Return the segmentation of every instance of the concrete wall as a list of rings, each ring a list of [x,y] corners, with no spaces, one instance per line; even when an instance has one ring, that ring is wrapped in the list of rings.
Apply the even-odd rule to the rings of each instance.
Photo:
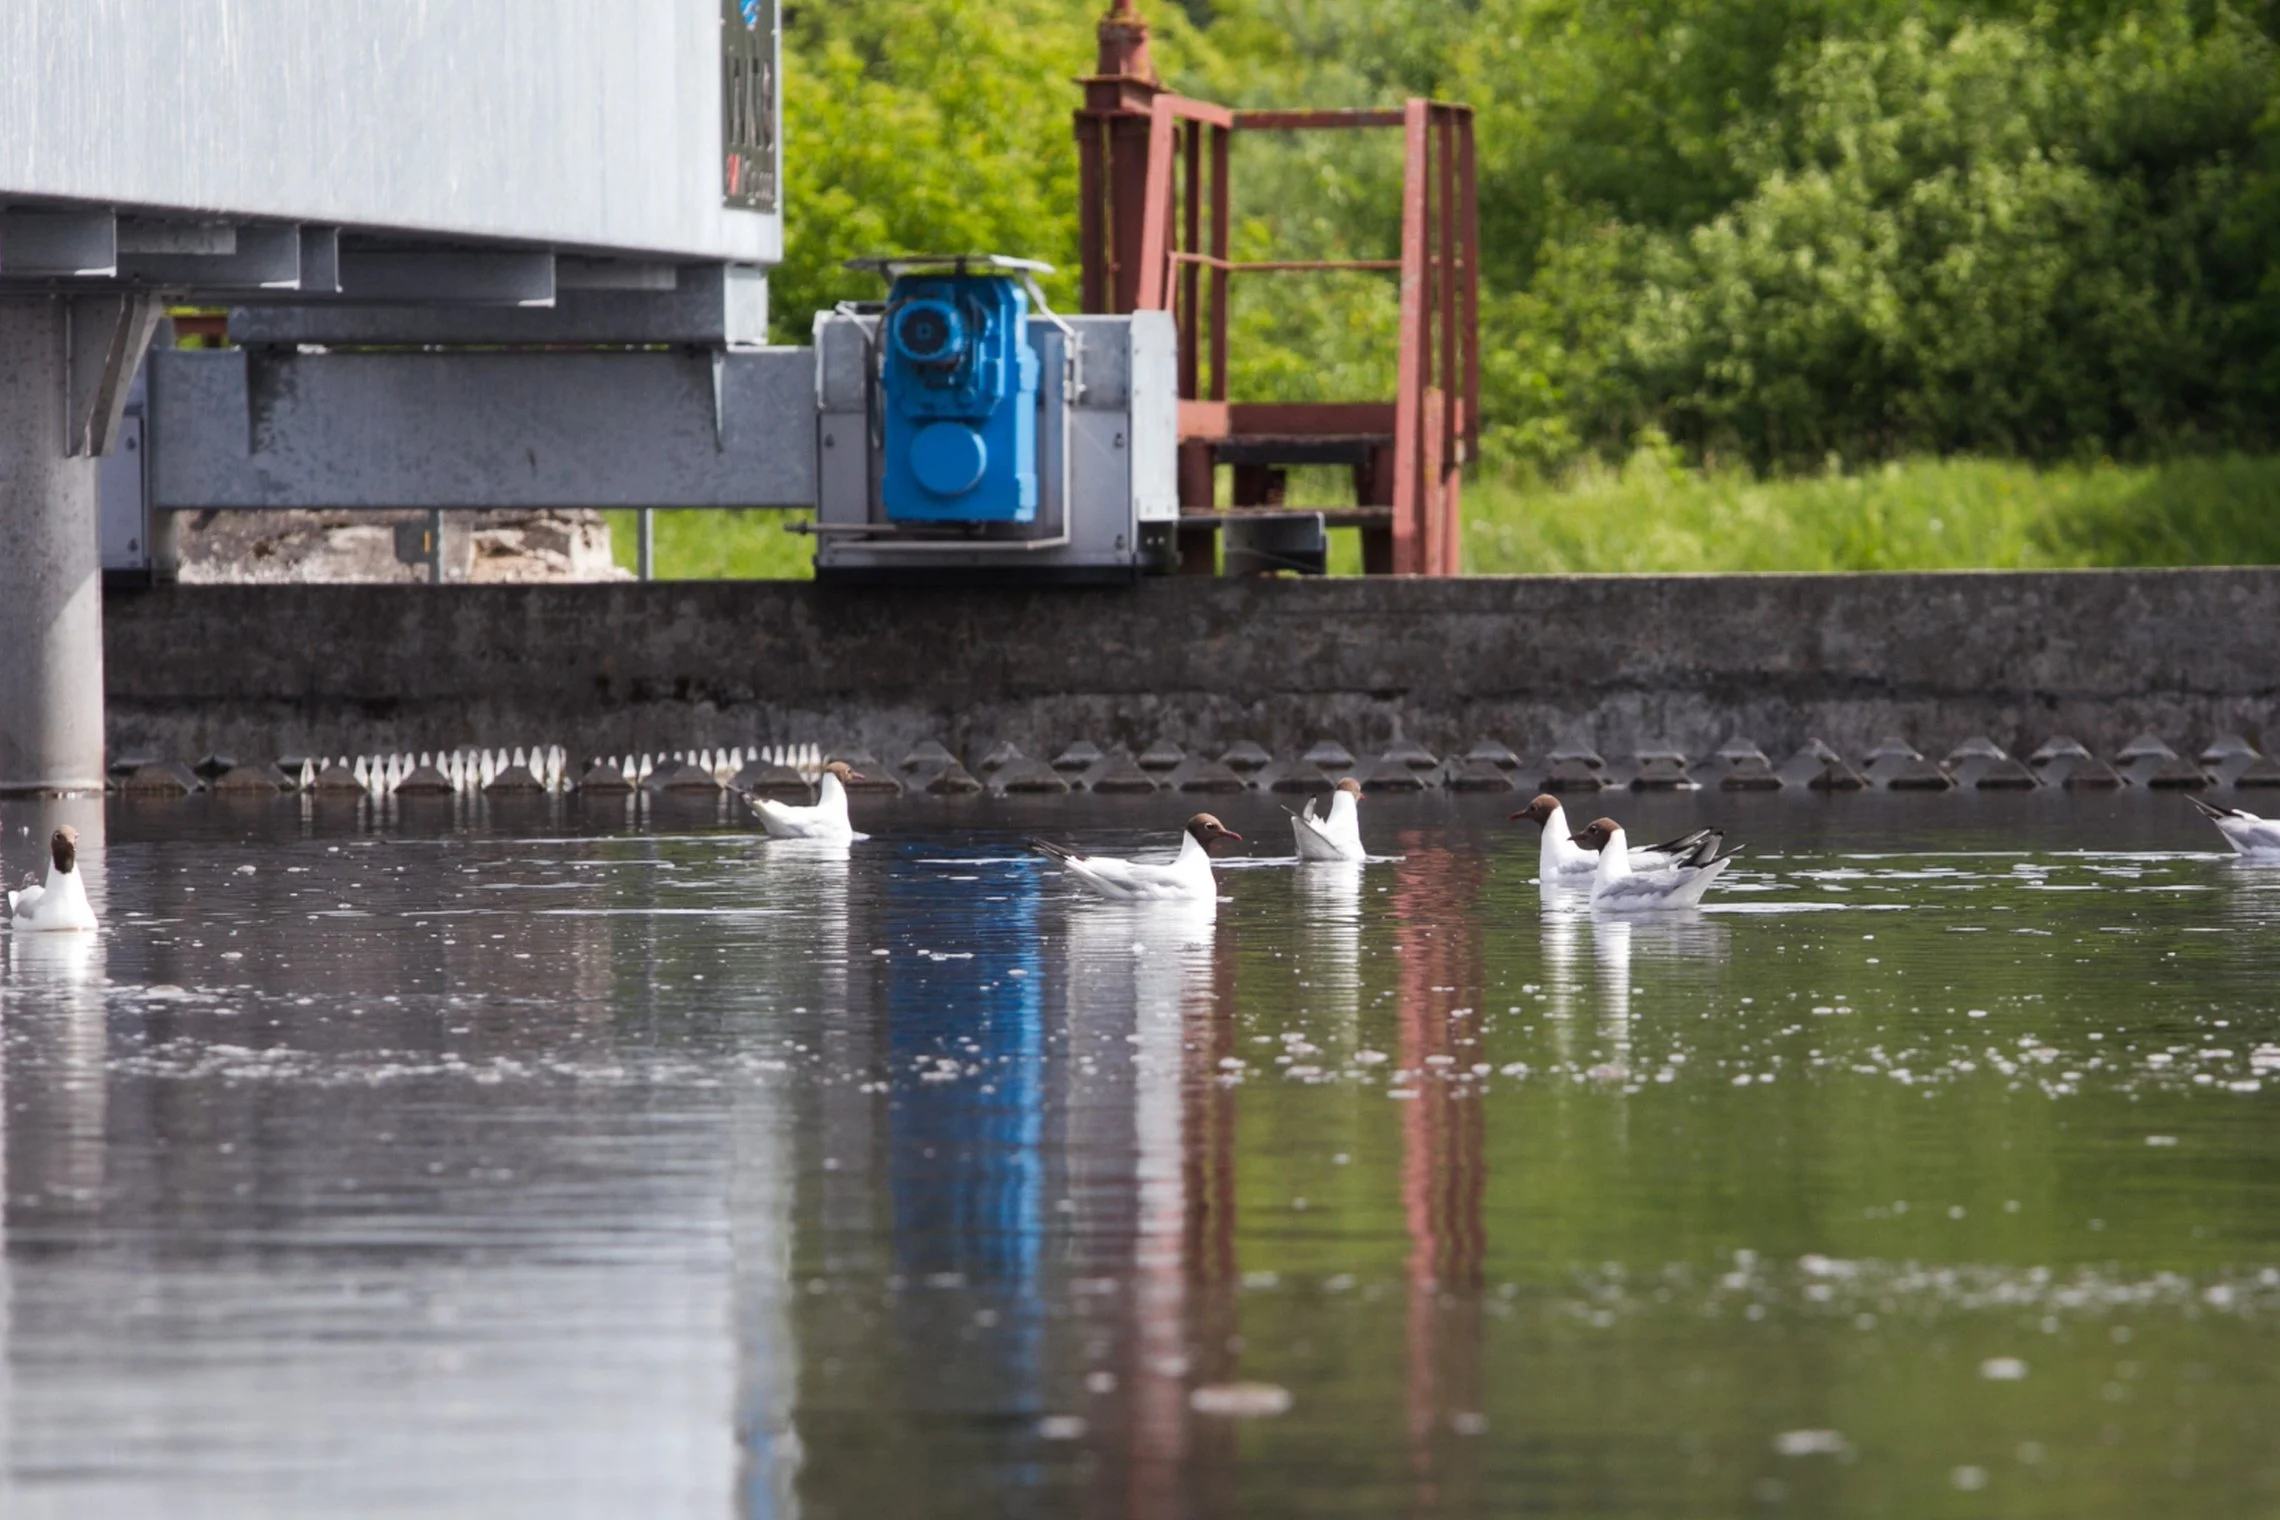
[[[1740,731],[1777,755],[1816,735],[1853,754],[1891,732],[1934,754],[1976,732],[2018,751],[2065,731],[2103,752],[2150,728],[2181,749],[2228,728],[2264,738],[2280,694],[2280,569],[2192,571],[1239,582],[1172,579],[1120,590],[851,590],[766,582],[487,587],[209,586],[112,594],[105,624],[112,752],[182,757],[562,742],[577,755],[719,743],[859,740],[885,752],[931,736],[960,749],[1004,737],[1044,754],[1071,740],[1304,743],[1327,734],[1359,749],[1402,735],[1439,749],[1491,735],[1528,754],[1578,734],[1615,756],[1639,740],[1671,739],[1698,756]]]

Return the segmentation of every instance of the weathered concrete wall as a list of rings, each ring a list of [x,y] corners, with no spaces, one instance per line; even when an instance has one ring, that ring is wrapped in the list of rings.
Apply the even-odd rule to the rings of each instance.
[[[763,583],[420,588],[208,585],[112,595],[105,624],[112,749],[115,754],[346,752],[548,740],[585,754],[720,743],[859,740],[885,752],[931,736],[958,748],[1004,738],[1043,753],[1071,740],[1304,743],[1327,734],[1359,749],[1402,735],[1439,749],[1491,735],[1527,753],[1582,734],[1613,756],[1641,740],[1669,739],[1700,755],[1738,731],[1779,753],[1815,735],[1854,752],[1892,732],[1935,754],[1977,732],[2017,750],[2064,731],[2103,751],[2148,728],[2181,748],[2227,728],[2262,738],[2280,700],[2280,569],[2194,571],[1238,582],[1173,579],[1121,590],[855,590]]]

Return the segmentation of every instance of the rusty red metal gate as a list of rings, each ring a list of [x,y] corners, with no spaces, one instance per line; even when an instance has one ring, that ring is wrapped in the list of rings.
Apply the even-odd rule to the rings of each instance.
[[[1361,528],[1365,571],[1452,576],[1461,569],[1461,477],[1478,437],[1478,246],[1472,111],[1466,106],[1413,98],[1395,110],[1235,110],[1166,92],[1149,63],[1147,27],[1127,0],[1118,0],[1099,26],[1100,58],[1078,114],[1084,306],[1090,312],[1172,311],[1180,331],[1180,472],[1183,565],[1209,574],[1219,517],[1212,485],[1217,464],[1234,466],[1234,512],[1278,511],[1283,466],[1348,463],[1354,472],[1355,506],[1322,508],[1331,525]],[[1405,134],[1401,252],[1399,260],[1231,260],[1230,145],[1235,132],[1394,129]],[[1401,304],[1394,400],[1300,403],[1243,402],[1228,395],[1229,285],[1232,276],[1331,270],[1399,271]]]

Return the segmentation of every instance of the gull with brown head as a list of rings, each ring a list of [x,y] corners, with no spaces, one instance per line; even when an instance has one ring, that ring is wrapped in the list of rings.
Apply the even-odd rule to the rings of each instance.
[[[98,927],[78,866],[78,832],[68,825],[56,828],[50,838],[50,863],[43,883],[7,893],[10,923],[16,932],[91,931]]]
[[[1642,869],[1634,868],[1622,825],[1603,816],[1572,837],[1575,845],[1597,853],[1597,866],[1591,882],[1591,906],[1594,912],[1632,912],[1694,908],[1737,851],[1720,852],[1722,836],[1709,832],[1688,854],[1670,864]]]
[[[1538,881],[1542,886],[1581,890],[1589,888],[1601,862],[1597,847],[1587,848],[1577,841],[1583,836],[1571,832],[1560,800],[1549,794],[1539,794],[1523,809],[1509,815],[1511,820],[1529,819],[1541,827]],[[1699,829],[1658,844],[1628,849],[1628,858],[1632,870],[1650,871],[1666,868],[1699,852],[1707,840],[1714,848],[1724,838],[1721,830]]]
[[[1177,857],[1168,862],[1152,862],[1097,855],[1084,855],[1052,842],[1032,838],[1030,845],[1064,865],[1070,875],[1097,894],[1118,901],[1188,901],[1217,902],[1217,886],[1211,867],[1210,846],[1222,840],[1241,842],[1243,836],[1225,827],[1214,815],[1199,812],[1186,823]]]

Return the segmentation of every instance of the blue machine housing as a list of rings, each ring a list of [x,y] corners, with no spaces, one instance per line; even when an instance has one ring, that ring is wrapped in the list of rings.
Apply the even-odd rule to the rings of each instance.
[[[1039,500],[1036,425],[1039,361],[1029,342],[1027,294],[1017,279],[1003,275],[900,275],[892,284],[883,323],[882,391],[884,412],[881,504],[889,520],[1028,523],[1035,519]]]

